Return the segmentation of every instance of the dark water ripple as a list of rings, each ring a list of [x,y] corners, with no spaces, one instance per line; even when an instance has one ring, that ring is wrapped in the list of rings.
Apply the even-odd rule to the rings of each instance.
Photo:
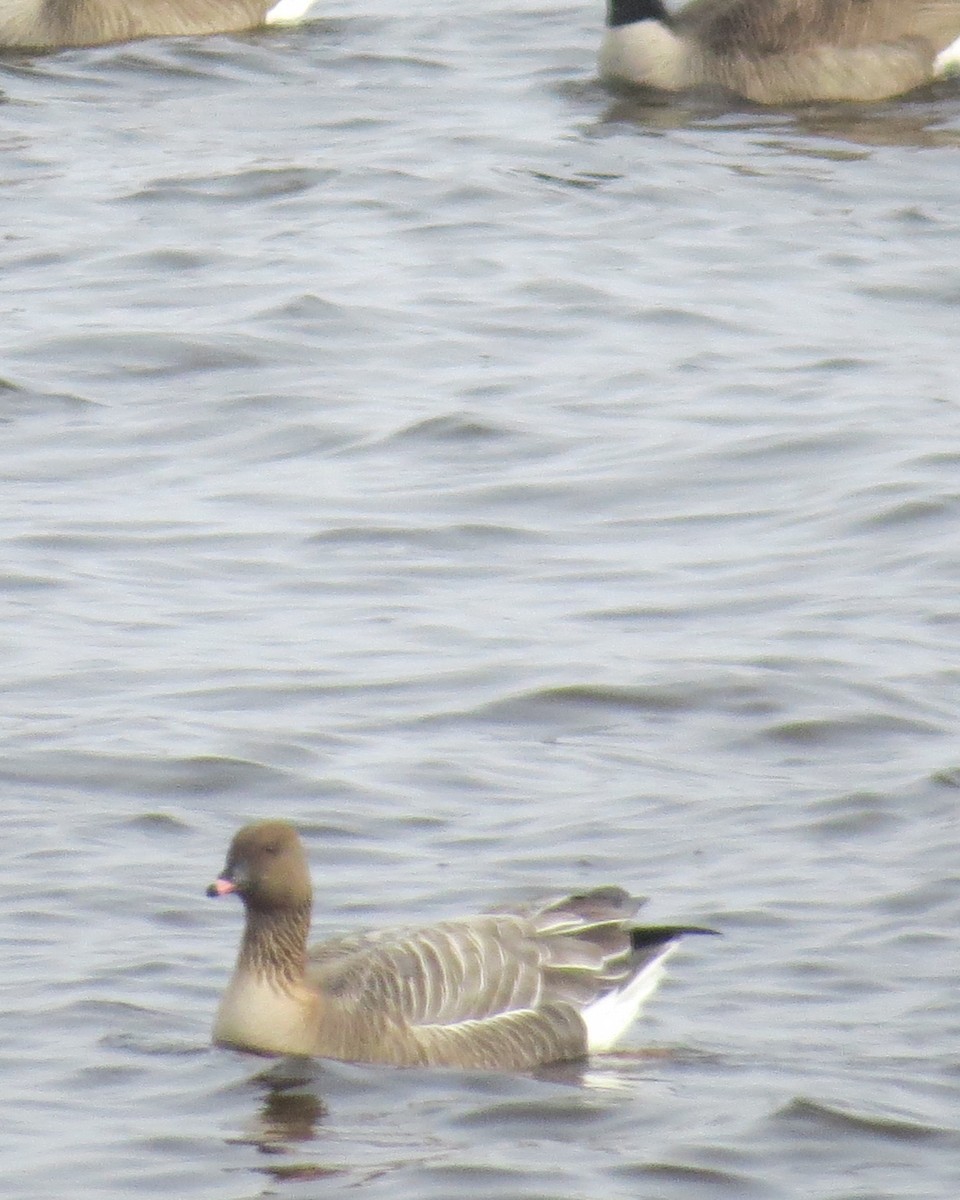
[[[918,1123],[879,1116],[843,1111],[803,1098],[798,1098],[775,1115],[779,1122],[804,1125],[812,1136],[821,1136],[837,1130],[854,1135],[904,1141],[908,1143],[944,1140],[956,1144],[957,1131],[940,1129]]]
[[[301,29],[5,58],[1,64],[3,362],[0,366],[2,819],[0,1080],[4,1195],[23,1197],[333,1195],[636,1200],[636,1196],[936,1200],[957,1194],[958,703],[956,310],[958,90],[954,81],[884,105],[763,112],[708,101],[608,95],[592,78],[599,10],[500,3],[461,13],[428,0],[413,13],[380,6],[330,12]],[[267,1063],[209,1048],[209,1023],[239,935],[239,912],[202,897],[237,823],[260,815],[287,815],[304,830],[317,878],[316,930],[434,918],[570,886],[619,881],[648,896],[650,919],[707,922],[725,935],[677,954],[670,977],[622,1052],[526,1077],[391,1071],[334,1063]]]

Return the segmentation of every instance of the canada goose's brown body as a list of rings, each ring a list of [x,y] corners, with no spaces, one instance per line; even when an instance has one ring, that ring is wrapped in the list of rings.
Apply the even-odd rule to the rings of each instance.
[[[939,56],[960,36],[960,0],[695,0],[672,17],[658,0],[608,0],[607,28],[600,56],[602,74],[613,80],[668,90],[683,90],[714,85],[763,104],[850,100],[869,101],[900,94],[934,79]]]
[[[315,1055],[359,1062],[521,1070],[607,1048],[630,1023],[660,977],[663,961],[684,934],[713,932],[689,926],[635,928],[630,921],[639,903],[619,888],[601,888],[520,909],[443,922],[422,929],[358,934],[306,949],[312,898],[308,866],[298,834],[285,822],[269,821],[246,826],[234,837],[222,875],[208,890],[208,895],[239,894],[246,908],[246,924],[236,967],[221,1002],[214,1027],[215,1042],[261,1053]]]
[[[0,0],[0,48],[53,49],[70,46],[85,46],[155,36],[182,36],[246,30],[262,25],[276,0]]]

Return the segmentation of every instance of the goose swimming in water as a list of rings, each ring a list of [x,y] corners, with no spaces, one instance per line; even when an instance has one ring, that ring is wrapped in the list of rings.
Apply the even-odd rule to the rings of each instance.
[[[664,962],[684,935],[716,932],[694,926],[635,926],[631,920],[640,903],[618,887],[602,887],[507,911],[499,910],[416,929],[357,934],[307,948],[312,898],[309,867],[301,840],[291,825],[275,819],[247,825],[234,836],[222,875],[207,889],[210,896],[237,893],[245,905],[245,928],[234,972],[221,1001],[213,1029],[216,1043],[266,1054],[314,1055],[356,1062],[520,1071],[610,1048],[627,1029],[661,978]]]
[[[0,47],[39,50],[92,45],[159,36],[185,36],[249,30],[267,24],[289,23],[302,19],[314,0],[148,0],[0,0]]]
[[[600,71],[609,80],[673,91],[715,86],[762,104],[785,104],[814,101],[874,101],[903,93],[929,82],[953,61],[946,53],[960,36],[960,0],[694,0],[672,17],[661,0],[607,0],[607,27],[600,53]]]

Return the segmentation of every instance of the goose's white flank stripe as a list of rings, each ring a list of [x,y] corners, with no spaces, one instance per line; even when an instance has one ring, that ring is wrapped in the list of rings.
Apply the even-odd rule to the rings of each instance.
[[[294,24],[300,22],[310,13],[319,0],[280,0],[266,13],[264,24]]]
[[[937,75],[954,75],[960,73],[960,37],[959,37],[938,55],[935,64]]]

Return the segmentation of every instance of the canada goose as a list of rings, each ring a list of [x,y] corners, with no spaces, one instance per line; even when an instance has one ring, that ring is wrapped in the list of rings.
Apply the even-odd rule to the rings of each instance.
[[[813,101],[872,101],[899,94],[931,81],[944,64],[938,58],[960,35],[960,0],[695,0],[672,17],[660,0],[607,0],[607,27],[600,53],[601,74],[608,79],[668,90],[718,86],[761,104]]]
[[[0,47],[40,50],[118,42],[154,36],[184,36],[248,30],[265,24],[286,23],[301,19],[314,0],[151,0],[0,0]]]
[[[640,903],[618,887],[602,887],[509,911],[496,911],[413,930],[391,930],[347,936],[306,949],[312,898],[309,868],[301,840],[291,825],[273,819],[245,826],[233,837],[223,874],[206,890],[210,896],[238,893],[245,906],[245,928],[236,965],[215,1019],[214,1040],[219,1044],[266,1054],[314,1055],[359,1062],[521,1071],[609,1048],[630,1024],[662,975],[663,963],[683,935],[715,932],[691,926],[635,927],[629,922]]]

